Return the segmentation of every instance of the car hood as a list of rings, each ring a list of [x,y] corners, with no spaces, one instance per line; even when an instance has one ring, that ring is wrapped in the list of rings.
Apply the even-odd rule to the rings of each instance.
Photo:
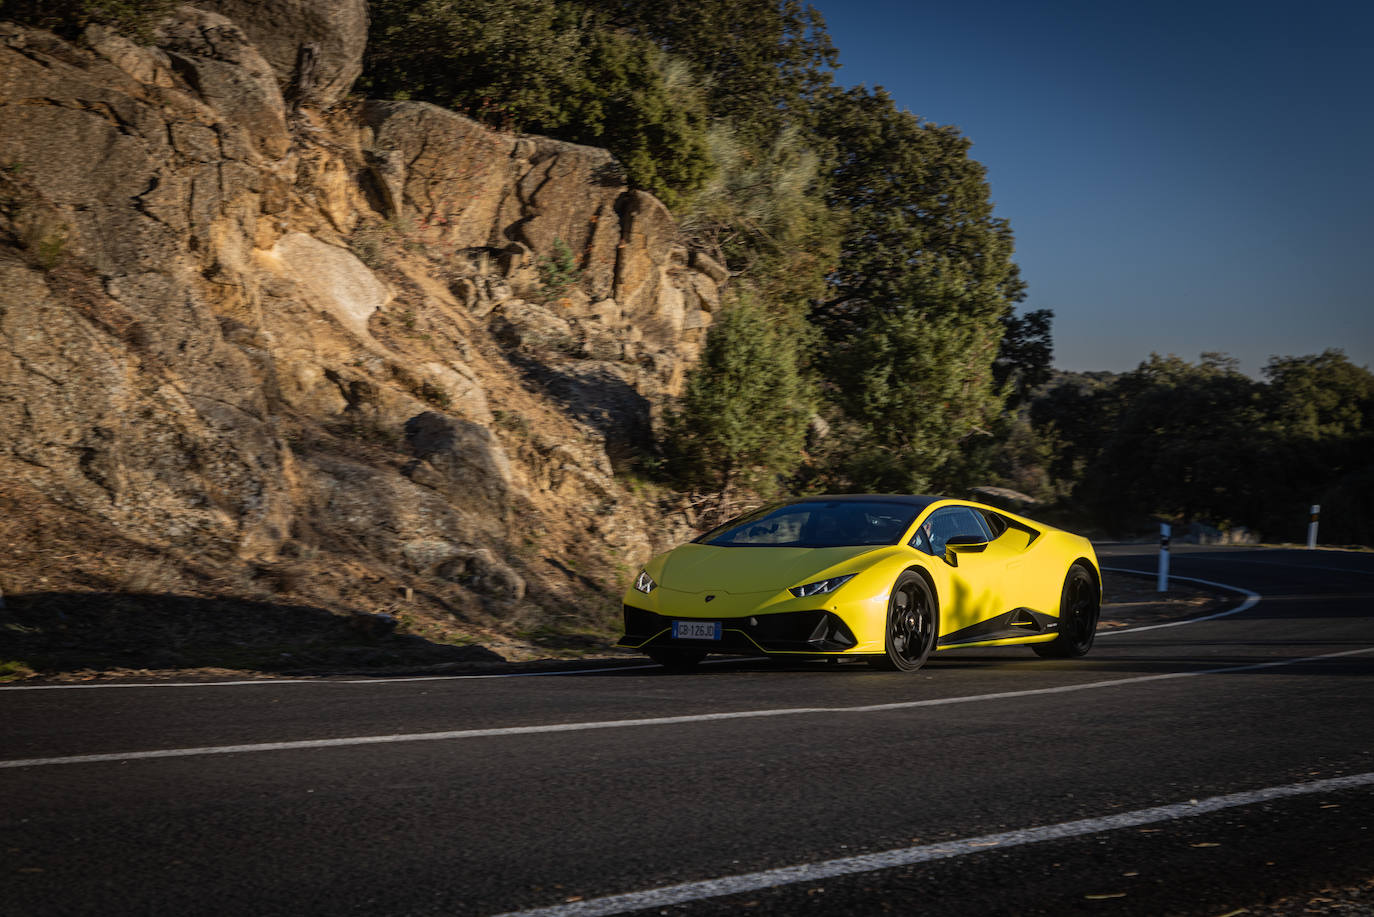
[[[659,585],[674,590],[693,593],[711,590],[729,593],[774,592],[819,578],[831,568],[867,553],[883,550],[889,546],[856,546],[825,548],[742,546],[724,547],[692,543],[682,546],[667,554],[658,579]]]

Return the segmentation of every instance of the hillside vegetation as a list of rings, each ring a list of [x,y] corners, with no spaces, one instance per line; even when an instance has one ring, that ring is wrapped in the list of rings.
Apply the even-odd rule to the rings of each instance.
[[[727,495],[732,488],[963,492],[977,484],[1019,485],[1041,499],[1066,498],[1079,516],[1113,532],[1137,530],[1153,516],[1256,529],[1284,538],[1301,531],[1307,503],[1322,499],[1329,507],[1327,533],[1338,541],[1367,542],[1373,426],[1371,376],[1335,351],[1309,357],[1274,357],[1261,383],[1246,379],[1222,356],[1204,355],[1199,365],[1153,356],[1133,372],[1087,396],[1073,383],[1040,390],[1032,410],[1026,399],[1050,378],[1051,312],[1015,313],[1023,294],[1008,224],[994,215],[986,177],[959,131],[898,109],[881,88],[843,88],[835,76],[836,52],[815,9],[790,0],[674,0],[658,5],[612,0],[530,0],[501,4],[377,1],[364,83],[373,91],[436,101],[494,124],[607,146],[627,167],[629,182],[658,194],[752,294],[747,308],[773,314],[772,325],[744,320],[721,326],[663,438],[664,456],[678,483]],[[800,418],[814,410],[830,435],[806,441]],[[780,349],[797,357],[769,360]]]

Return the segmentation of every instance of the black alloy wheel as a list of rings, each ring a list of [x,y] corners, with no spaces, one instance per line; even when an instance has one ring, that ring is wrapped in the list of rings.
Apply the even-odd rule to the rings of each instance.
[[[1082,564],[1076,564],[1069,569],[1061,597],[1059,632],[1054,641],[1032,645],[1032,649],[1037,655],[1047,658],[1077,658],[1086,655],[1092,647],[1100,612],[1100,592],[1093,577]]]
[[[906,672],[915,671],[924,664],[934,647],[937,635],[937,615],[935,605],[928,585],[922,576],[912,571],[906,571],[899,576],[893,588],[888,605],[884,656],[874,660],[875,667]]]
[[[707,651],[672,647],[660,647],[646,650],[646,654],[654,662],[673,672],[687,672],[693,670],[707,655]]]

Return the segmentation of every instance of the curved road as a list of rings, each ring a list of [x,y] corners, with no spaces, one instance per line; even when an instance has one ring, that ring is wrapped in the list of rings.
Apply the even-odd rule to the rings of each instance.
[[[1257,592],[1261,600],[1233,616],[1104,637],[1086,660],[1042,661],[1022,647],[941,654],[913,677],[848,666],[723,663],[683,677],[643,668],[541,677],[345,680],[76,688],[0,687],[0,914],[552,914],[644,913],[701,914],[1228,914],[1273,898],[1374,877],[1374,554],[1181,547],[1172,571]],[[1152,570],[1153,557],[1134,546],[1101,548],[1104,566]]]

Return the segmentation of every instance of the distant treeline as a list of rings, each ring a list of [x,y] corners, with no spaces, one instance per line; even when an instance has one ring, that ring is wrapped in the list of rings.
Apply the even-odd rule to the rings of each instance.
[[[1120,374],[1064,374],[1035,397],[1028,410],[1029,443],[1012,462],[1023,486],[1045,497],[1059,496],[1081,508],[1108,532],[1138,531],[1153,518],[1204,523],[1220,528],[1243,525],[1271,541],[1303,541],[1311,504],[1320,504],[1322,543],[1374,545],[1374,373],[1351,363],[1338,349],[1316,356],[1271,358],[1259,382],[1239,373],[1234,359],[1206,353],[1198,364],[1155,356],[1131,372]]]

